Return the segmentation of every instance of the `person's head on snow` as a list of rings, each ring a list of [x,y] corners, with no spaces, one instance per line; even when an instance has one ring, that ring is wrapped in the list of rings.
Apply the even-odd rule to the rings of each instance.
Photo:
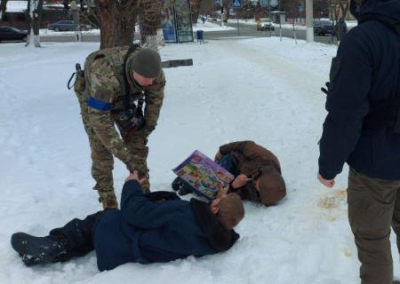
[[[245,212],[242,201],[238,195],[234,193],[229,194],[220,196],[213,200],[210,204],[210,211],[215,214],[219,222],[228,230],[232,229],[244,218]]]
[[[254,184],[257,191],[260,199],[263,204],[267,206],[274,205],[286,196],[286,188],[284,180],[281,174],[271,165],[264,165],[254,177]]]

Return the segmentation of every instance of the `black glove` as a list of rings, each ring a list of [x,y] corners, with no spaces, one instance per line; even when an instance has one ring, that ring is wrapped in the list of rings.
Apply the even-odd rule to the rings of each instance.
[[[152,192],[144,194],[144,196],[153,202],[161,202],[169,200],[180,200],[180,198],[175,192],[163,191],[158,191],[156,192]]]
[[[322,87],[321,90],[321,91],[327,95],[328,95],[329,89],[331,85],[330,82],[326,82],[326,88]]]

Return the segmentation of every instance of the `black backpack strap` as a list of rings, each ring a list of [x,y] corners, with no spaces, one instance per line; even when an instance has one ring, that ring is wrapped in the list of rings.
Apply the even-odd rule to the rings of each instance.
[[[67,86],[67,87],[69,91],[72,87],[71,85],[71,81],[72,81],[76,74],[76,72],[73,72],[71,76],[68,81]]]
[[[72,74],[68,81],[67,86],[68,90],[69,90],[74,86],[71,86],[71,82],[76,75],[78,80],[78,76],[84,76],[84,72],[81,68],[81,65],[78,63],[76,63],[75,66],[76,72],[72,73]]]
[[[127,111],[130,107],[129,96],[129,91],[130,87],[129,86],[129,82],[127,77],[126,70],[127,61],[130,55],[131,54],[137,50],[140,46],[137,44],[131,44],[124,58],[123,67],[124,88],[125,100],[125,108]]]

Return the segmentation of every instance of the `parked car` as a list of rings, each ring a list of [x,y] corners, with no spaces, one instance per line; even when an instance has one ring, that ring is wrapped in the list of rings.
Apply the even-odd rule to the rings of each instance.
[[[334,31],[334,27],[333,22],[328,19],[317,19],[316,21],[315,19],[313,25],[314,29],[314,33],[320,36],[324,36],[326,34],[332,34]]]
[[[50,30],[53,30],[57,32],[62,31],[75,31],[75,28],[76,26],[72,20],[61,20],[57,22],[49,24],[47,28]],[[83,30],[88,30],[92,27],[89,25],[80,25],[80,29]]]
[[[261,18],[257,20],[257,29],[258,31],[263,30],[275,30],[275,28],[272,22],[271,22],[270,18]]]
[[[25,41],[27,37],[27,32],[21,30],[13,27],[7,26],[4,26],[0,27],[0,42],[3,41],[9,40],[12,41]]]

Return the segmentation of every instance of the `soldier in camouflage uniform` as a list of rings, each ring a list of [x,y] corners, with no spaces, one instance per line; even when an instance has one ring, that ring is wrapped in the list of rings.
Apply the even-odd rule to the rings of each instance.
[[[121,160],[130,172],[137,170],[147,181],[143,186],[143,191],[148,192],[150,188],[147,163],[148,149],[147,144],[149,135],[156,127],[164,95],[165,78],[161,66],[161,60],[159,54],[152,50],[138,47],[128,52],[128,47],[117,47],[97,51],[89,55],[86,59],[83,73],[79,71],[74,87],[75,92],[79,100],[82,118],[85,130],[88,135],[90,144],[92,161],[92,175],[96,182],[94,189],[98,191],[103,208],[119,208],[114,191],[112,171],[113,167],[113,155]],[[139,105],[144,102],[144,123],[142,127],[136,125],[135,114]]]

